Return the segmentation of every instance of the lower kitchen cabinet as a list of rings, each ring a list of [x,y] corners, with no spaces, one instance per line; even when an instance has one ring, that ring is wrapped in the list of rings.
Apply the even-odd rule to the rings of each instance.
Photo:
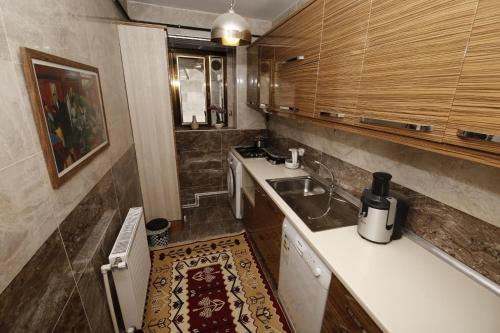
[[[244,222],[253,244],[261,256],[275,286],[278,286],[279,276],[281,246],[281,238],[284,216],[280,210],[261,188],[256,187],[255,192],[255,207],[253,207],[251,217],[245,217]],[[247,205],[251,205],[248,201]]]
[[[253,225],[254,213],[254,205],[253,205],[245,192],[244,191],[242,196],[243,208],[243,223],[246,229],[249,230],[251,229]]]
[[[377,325],[362,308],[358,302],[353,297],[336,277],[332,273],[332,277],[323,320],[321,333],[381,333],[382,331]]]

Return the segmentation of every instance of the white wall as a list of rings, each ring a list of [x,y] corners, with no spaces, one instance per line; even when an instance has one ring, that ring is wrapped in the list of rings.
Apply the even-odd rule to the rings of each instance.
[[[285,10],[281,13],[272,21],[272,25],[275,26],[279,24],[285,20],[292,14],[302,6],[306,3],[312,0],[296,0]]]
[[[128,1],[127,9],[129,17],[135,20],[139,20],[149,22],[180,25],[202,28],[210,28],[218,15],[213,13],[177,8],[132,1]],[[261,35],[270,29],[272,24],[270,21],[251,18],[247,18],[253,35]],[[200,0],[204,2],[208,0]]]
[[[0,194],[0,293],[63,220],[111,167],[133,144],[116,26],[99,19],[103,17],[120,18],[120,14],[112,0],[0,0]],[[51,186],[36,130],[22,69],[19,48],[25,46],[94,66],[99,68],[105,109],[110,138],[110,147],[58,189],[54,190]]]

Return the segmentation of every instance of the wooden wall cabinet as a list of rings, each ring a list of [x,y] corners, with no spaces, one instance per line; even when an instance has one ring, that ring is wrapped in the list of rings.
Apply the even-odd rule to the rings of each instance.
[[[247,50],[247,105],[257,110],[266,109],[266,110],[271,107],[272,94],[272,77],[274,65],[274,47],[266,44],[265,39],[259,43],[249,46]]]
[[[315,123],[354,133],[494,166],[500,168],[500,0],[416,0],[402,1],[380,0],[317,0],[308,2],[296,13],[258,41],[274,47],[274,70],[272,78],[271,111],[279,115]]]
[[[460,79],[448,123],[444,140],[446,143],[493,153],[500,155],[500,2],[496,0],[480,0],[467,51]]]
[[[366,123],[360,122],[360,126],[364,126],[387,132],[441,142],[443,137],[461,69],[462,63],[475,13],[477,2],[468,0],[450,1],[423,0],[402,1],[373,0],[369,25],[368,36],[357,108],[360,118],[364,118]]]
[[[320,58],[315,111],[315,118],[330,121],[354,124],[358,122],[356,111],[363,61],[371,4],[371,0],[326,0],[325,4],[323,24],[323,36],[321,44],[321,58]]]
[[[273,74],[274,64],[275,50],[274,46],[270,45],[266,45],[266,40],[261,44],[259,44],[259,99],[260,107],[266,110],[270,108],[272,104],[272,100],[273,96],[272,94]]]
[[[319,53],[320,49],[323,9],[324,0],[317,0],[309,5],[278,28],[269,34],[268,41],[275,46],[275,60],[273,92],[273,104],[272,111],[308,117],[314,117],[314,104],[316,89]]]
[[[276,63],[291,62],[301,62],[305,63],[319,60],[322,25],[323,9],[324,0],[316,0],[290,19],[285,22],[275,30],[269,34],[271,38],[271,42],[276,46]]]
[[[253,108],[258,108],[260,103],[259,98],[259,61],[259,47],[256,43],[247,48],[247,105]]]
[[[314,117],[314,105],[317,77],[317,71],[318,61],[307,63],[277,63],[274,75],[273,102],[273,111],[309,117]]]
[[[329,294],[327,299],[321,333],[381,333],[382,331],[336,277],[332,273],[332,279],[330,285]]]
[[[256,248],[263,259],[265,265],[271,276],[272,281],[277,287],[279,279],[279,272],[281,248],[281,240],[284,215],[274,203],[260,187],[255,187],[255,204],[253,218],[247,229]]]

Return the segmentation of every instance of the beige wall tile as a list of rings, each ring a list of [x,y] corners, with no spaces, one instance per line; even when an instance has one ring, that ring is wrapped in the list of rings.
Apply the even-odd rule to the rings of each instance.
[[[5,32],[5,28],[3,20],[3,12],[0,6],[0,60],[10,60],[10,54],[7,42],[7,40]]]
[[[53,193],[48,177],[43,158],[41,154],[36,155],[0,171],[0,262],[2,269],[0,269],[0,294],[10,281],[22,268],[36,251],[41,246],[57,227],[54,214]]]
[[[0,99],[0,170],[39,151],[39,148],[35,147],[32,132],[32,118],[25,108],[18,87],[16,73],[13,62],[0,60]]]
[[[0,270],[0,293],[38,248],[111,167],[133,144],[116,26],[103,18],[115,19],[122,17],[113,0],[0,0],[0,88],[0,266],[9,268]],[[110,146],[57,190],[52,189],[37,135],[18,50],[21,46],[32,48],[98,67],[100,71],[101,82],[110,138]]]

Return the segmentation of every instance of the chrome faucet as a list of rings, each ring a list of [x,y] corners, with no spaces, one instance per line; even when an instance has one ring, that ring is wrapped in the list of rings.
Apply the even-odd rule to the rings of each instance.
[[[329,172],[330,176],[331,182],[329,186],[330,186],[330,190],[332,191],[336,184],[336,180],[333,173],[333,170],[321,162],[317,160],[315,160],[314,163],[319,165],[319,166],[324,168]]]

